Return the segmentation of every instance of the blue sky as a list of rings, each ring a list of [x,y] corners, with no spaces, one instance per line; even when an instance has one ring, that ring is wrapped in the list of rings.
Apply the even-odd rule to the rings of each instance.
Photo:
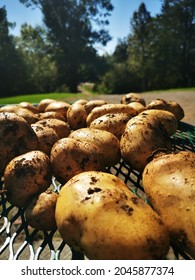
[[[138,9],[139,5],[144,2],[148,11],[150,12],[152,16],[160,12],[162,1],[160,0],[111,0],[114,7],[112,14],[109,18],[110,23],[108,27],[109,32],[113,40],[109,42],[106,47],[98,47],[99,54],[100,53],[108,52],[106,53],[112,53],[118,41],[118,39],[122,39],[127,36],[130,32],[130,19],[134,11]],[[6,5],[8,21],[16,23],[16,27],[11,31],[12,34],[17,35],[19,34],[21,24],[25,23],[25,22],[34,26],[42,23],[42,17],[41,12],[37,9],[27,8],[18,1],[20,0],[0,0],[0,6]]]

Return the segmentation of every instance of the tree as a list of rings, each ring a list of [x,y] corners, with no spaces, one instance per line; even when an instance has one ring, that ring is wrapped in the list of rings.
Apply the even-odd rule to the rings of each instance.
[[[33,5],[39,6],[42,11],[45,25],[47,26],[50,38],[54,45],[55,55],[58,72],[59,84],[66,84],[72,92],[77,91],[77,85],[82,79],[81,65],[87,65],[88,54],[95,59],[96,54],[94,50],[94,43],[101,43],[104,45],[111,39],[105,28],[108,23],[107,16],[109,16],[113,8],[109,0],[19,0],[28,6]]]
[[[55,90],[56,86],[56,66],[52,56],[52,45],[48,39],[46,30],[40,26],[36,26],[34,29],[31,25],[23,24],[21,28],[20,36],[15,38],[15,43],[18,51],[25,62],[26,68],[26,73],[27,77],[24,83],[24,87],[26,88],[26,92],[30,93],[45,92],[49,92]]]
[[[148,75],[149,71],[148,66],[148,60],[150,56],[150,47],[152,39],[151,38],[151,27],[152,19],[149,12],[148,12],[144,3],[141,3],[138,9],[138,11],[135,11],[132,18],[130,22],[131,24],[132,31],[129,37],[128,51],[129,61],[129,66],[131,70],[132,71],[136,73],[138,77],[140,77],[142,85],[142,90],[145,91],[148,87]]]
[[[162,28],[165,33],[170,36],[166,38],[167,43],[169,43],[169,47],[172,57],[169,56],[169,61],[175,64],[175,72],[177,68],[179,72],[177,75],[178,77],[177,84],[180,86],[189,86],[193,84],[195,73],[195,66],[194,68],[195,60],[195,0],[164,0],[162,7],[161,22]]]
[[[16,94],[20,92],[20,82],[21,74],[23,71],[23,63],[20,58],[18,54],[13,41],[13,37],[9,35],[9,27],[11,27],[14,25],[7,21],[7,15],[5,7],[1,7],[3,8],[0,8],[0,90],[1,96],[7,96]]]

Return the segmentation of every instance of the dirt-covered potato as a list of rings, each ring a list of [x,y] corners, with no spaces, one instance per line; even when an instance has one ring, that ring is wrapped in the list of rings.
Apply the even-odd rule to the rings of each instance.
[[[86,120],[87,124],[88,127],[92,121],[101,116],[110,113],[126,113],[132,116],[132,117],[138,114],[138,112],[133,108],[125,104],[106,104],[101,106],[93,108],[92,110],[88,115]]]
[[[66,118],[68,109],[71,105],[66,102],[57,100],[56,101],[50,102],[46,108],[45,107],[45,112],[54,111],[52,112],[57,112],[61,114]]]
[[[121,103],[124,104],[128,104],[133,102],[137,102],[141,103],[144,107],[146,106],[146,102],[145,102],[144,98],[141,97],[140,94],[136,93],[128,93],[124,95],[123,95],[121,99]]]
[[[38,145],[37,149],[45,153],[49,156],[50,156],[50,152],[52,147],[60,138],[56,131],[52,128],[39,123],[34,123],[36,124],[32,124],[31,126],[37,137],[38,141]]]
[[[158,109],[165,110],[169,111],[174,114],[177,120],[179,121],[184,118],[184,111],[182,107],[177,102],[171,101],[166,101],[162,99],[156,99],[152,101],[147,105],[147,109]]]
[[[58,119],[62,121],[66,122],[66,118],[61,114],[57,112],[49,111],[51,112],[47,112],[39,113],[38,116],[39,120],[48,119],[48,118],[51,119],[51,118]]]
[[[14,113],[9,113],[1,112],[0,115],[0,147],[1,145],[0,154],[0,158],[2,158],[1,163],[0,169],[0,173],[1,175],[7,163],[16,156],[20,155],[29,151],[37,149],[38,145],[38,140],[36,135],[31,127],[24,118],[21,117]]]
[[[85,109],[88,115],[92,110],[93,109],[96,107],[99,107],[108,103],[104,100],[100,99],[96,99],[88,101],[85,105]]]
[[[144,111],[139,115],[150,115],[154,117],[154,118],[158,118],[163,125],[165,129],[169,136],[173,135],[176,131],[178,127],[178,122],[174,114],[170,112],[165,110],[155,109],[149,109]]]
[[[120,141],[120,146],[121,156],[125,162],[129,164],[132,168],[142,172],[147,163],[147,159],[152,153],[154,151],[159,148],[166,148],[170,151],[172,148],[171,141],[161,122],[157,118],[153,118],[153,116],[149,115],[140,115],[136,116],[129,120]]]
[[[5,169],[4,176],[4,188],[5,188],[8,201],[14,205],[20,207],[26,207],[32,197],[32,196],[40,193],[44,191],[50,186],[51,182],[52,174],[50,161],[48,156],[44,153],[40,151],[36,150],[37,151],[31,151],[14,158],[7,165]]]
[[[85,109],[84,105],[76,103],[77,104],[73,103],[69,108],[67,112],[67,121],[72,129],[75,130],[84,127],[86,127],[86,123],[87,113]]]
[[[7,112],[14,113],[22,117],[30,124],[35,123],[37,120],[38,122],[38,116],[35,114],[30,110],[26,108],[23,108],[17,105],[6,105],[0,108],[0,112]]]
[[[52,118],[47,118],[49,119],[44,119],[37,122],[36,123],[36,124],[40,124],[46,127],[48,127],[54,129],[57,134],[59,137],[60,138],[67,137],[70,133],[71,130],[69,124],[61,120]]]
[[[54,144],[52,148],[50,157],[53,173],[54,175],[61,184],[66,182],[75,175],[84,171],[97,170],[103,170],[103,164],[97,150],[97,147],[92,143],[84,141],[80,141],[72,138],[62,138]]]
[[[134,109],[139,113],[145,110],[146,110],[146,108],[142,103],[138,102],[131,102],[127,104]]]
[[[147,204],[130,191],[126,185],[117,177],[109,173],[91,171],[93,172],[84,172],[79,174],[68,181],[61,189],[57,200],[55,216],[58,229],[65,242],[71,246],[82,252],[90,259],[102,260],[109,259],[117,260],[132,259],[136,260],[145,259],[165,259],[167,253],[169,248],[169,237],[166,228],[158,214]]]
[[[38,108],[36,106],[29,102],[20,102],[18,105],[19,107],[27,109],[31,111],[35,114],[38,114],[39,112]]]
[[[131,119],[131,115],[129,115],[125,113],[109,113],[111,114],[106,114],[98,118],[91,122],[89,128],[96,129],[105,130],[110,132],[113,134],[120,140],[121,137],[125,129],[127,122]]]
[[[51,190],[47,190],[45,191],[40,194],[33,197],[26,208],[24,213],[27,222],[30,226],[39,230],[46,231],[54,230],[58,227],[56,226],[55,213],[56,203],[58,195],[57,193]]]
[[[173,243],[175,243],[180,249],[188,254],[193,258],[195,258],[195,154],[189,151],[182,151],[174,153],[168,153],[168,154],[158,151],[151,158],[151,160],[146,166],[143,173],[143,185],[150,202],[154,208],[161,217],[168,229]]]
[[[54,99],[47,98],[43,99],[38,103],[37,108],[40,113],[45,112],[46,107],[52,102],[57,101]]]
[[[120,152],[119,140],[118,139],[115,135],[107,131],[103,130],[96,129],[90,128],[81,128],[70,133],[69,137],[80,141],[88,142],[96,146],[99,156],[101,157],[105,167],[109,167],[114,165],[118,163],[121,157]]]
[[[76,100],[73,104],[78,104],[85,105],[88,101],[85,99],[80,99]]]

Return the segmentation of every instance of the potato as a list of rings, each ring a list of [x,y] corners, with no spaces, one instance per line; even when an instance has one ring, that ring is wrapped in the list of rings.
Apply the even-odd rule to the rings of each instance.
[[[76,100],[73,104],[78,104],[85,105],[88,101],[84,99],[80,99]]]
[[[66,122],[66,118],[61,114],[57,112],[51,111],[50,112],[46,112],[40,113],[38,115],[39,120],[45,119],[49,119],[47,118],[52,119],[50,118],[58,119],[62,121]]]
[[[30,124],[35,123],[37,120],[38,122],[38,116],[31,111],[25,108],[19,107],[21,106],[13,105],[6,105],[0,108],[0,112],[8,112],[6,113],[10,112],[11,114],[11,112],[16,114],[22,117]]]
[[[105,167],[109,167],[114,165],[118,163],[121,157],[120,152],[119,141],[115,135],[107,131],[97,129],[87,128],[81,128],[70,133],[69,137],[80,141],[88,142],[96,146],[98,154],[104,164]]]
[[[146,102],[145,101],[140,95],[141,94],[135,93],[128,93],[124,95],[123,95],[121,99],[121,103],[124,104],[129,104],[133,102],[137,102],[141,103],[144,107],[146,106]]]
[[[134,116],[138,114],[138,113],[136,110],[129,106],[124,104],[106,104],[101,106],[93,108],[92,110],[88,115],[86,121],[88,127],[92,121],[97,118],[103,115],[110,113],[126,113],[132,116]]]
[[[37,108],[40,113],[45,112],[46,107],[52,102],[57,101],[55,99],[45,98],[47,99],[42,99],[38,104]]]
[[[156,99],[152,101],[147,105],[147,109],[157,109],[166,110],[174,114],[177,120],[179,121],[184,118],[184,113],[183,109],[177,102],[171,101],[166,101],[162,99]]]
[[[161,217],[168,229],[173,243],[183,251],[190,255],[193,258],[195,258],[195,154],[189,151],[183,151],[165,154],[160,151],[155,153],[148,164],[146,166],[143,173],[143,183],[144,189],[153,207]]]
[[[14,158],[7,165],[5,169],[4,176],[4,187],[6,191],[8,201],[12,204],[19,207],[23,207],[27,206],[32,196],[40,193],[46,190],[50,186],[51,182],[52,174],[50,161],[47,155],[41,151],[35,150],[37,151],[31,151]]]
[[[74,130],[84,127],[86,127],[86,123],[87,113],[85,109],[84,105],[76,103],[77,104],[72,104],[69,108],[67,112],[67,120],[70,125],[70,127]]]
[[[131,102],[127,104],[134,109],[139,113],[145,110],[146,108],[142,103],[135,101],[137,102]]]
[[[20,102],[18,105],[19,107],[24,108],[29,110],[35,114],[38,114],[39,112],[38,108],[34,105],[28,102]]]
[[[120,260],[129,259],[164,259],[169,249],[169,237],[166,229],[162,221],[155,211],[148,205],[129,190],[127,186],[117,177],[108,173],[92,171],[93,172],[84,172],[77,175],[68,181],[61,189],[57,200],[55,216],[58,229],[63,239],[67,244],[84,253],[90,259],[102,260],[103,259],[116,259]]]
[[[71,105],[66,102],[57,100],[56,101],[50,102],[46,108],[45,107],[45,112],[54,111],[52,112],[57,112],[61,114],[66,118],[68,109]]]
[[[95,99],[96,100],[91,100],[86,103],[85,105],[85,109],[88,115],[92,110],[93,109],[96,107],[99,107],[108,103],[104,100],[98,99],[97,100]]]
[[[55,176],[60,183],[64,183],[66,182],[75,175],[84,171],[97,170],[103,170],[103,165],[98,153],[97,148],[93,143],[78,140],[70,138],[62,138],[53,145],[51,152],[50,159],[54,176]]]
[[[169,136],[173,135],[177,130],[178,126],[178,122],[175,116],[175,115],[170,112],[165,110],[149,109],[144,111],[139,115],[151,115],[155,118],[158,118],[163,125],[165,129]]]
[[[46,231],[55,230],[57,227],[55,217],[55,211],[56,203],[58,195],[56,192],[50,190],[46,190],[46,191],[32,198],[25,210],[24,214],[27,222],[30,226],[39,230]]]
[[[50,156],[50,152],[52,147],[60,138],[56,131],[52,128],[39,123],[34,123],[36,124],[32,124],[31,126],[34,132],[36,133],[38,141],[38,145],[37,149],[45,153],[49,156]]]
[[[121,156],[125,162],[129,164],[132,168],[141,172],[147,164],[147,159],[153,151],[159,148],[166,148],[170,150],[172,149],[171,141],[162,124],[159,120],[154,118],[150,115],[143,115],[143,114],[132,118],[128,122],[125,129],[120,141],[120,146]]]
[[[96,129],[105,130],[112,133],[113,134],[120,140],[121,137],[125,129],[127,122],[131,119],[131,115],[129,115],[125,113],[109,113],[111,114],[106,114],[98,118],[91,122],[89,128]]]
[[[0,171],[0,175],[1,175],[5,168],[7,163],[16,156],[17,156],[32,150],[37,149],[38,145],[38,140],[36,135],[31,127],[24,118],[21,117],[16,114],[11,112],[12,113],[1,112],[0,115],[0,147],[1,145],[0,154],[0,158],[2,158],[1,163]]]
[[[37,122],[36,123],[36,124],[40,124],[44,126],[44,127],[48,127],[54,129],[55,131],[59,137],[60,138],[67,137],[70,133],[71,130],[69,124],[65,122],[58,119],[50,118],[42,120],[41,120]]]

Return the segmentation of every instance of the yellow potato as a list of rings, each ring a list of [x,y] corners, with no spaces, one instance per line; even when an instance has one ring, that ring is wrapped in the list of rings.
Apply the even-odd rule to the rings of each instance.
[[[4,183],[8,201],[14,205],[20,207],[26,207],[33,195],[39,194],[44,191],[49,187],[51,183],[52,173],[50,161],[47,155],[41,151],[35,150],[37,151],[31,151],[14,158],[8,164],[5,169],[4,176]]]
[[[77,140],[86,142],[96,146],[98,155],[102,160],[103,163],[105,167],[109,167],[114,165],[118,163],[121,157],[120,152],[119,141],[117,137],[113,134],[107,131],[103,130],[88,128],[81,128],[70,133],[69,137]]]
[[[37,122],[36,123],[36,124],[40,124],[44,126],[44,127],[48,127],[54,129],[57,134],[59,137],[60,138],[66,137],[70,134],[71,130],[69,124],[61,120],[52,118],[47,118],[49,119],[44,119]]]
[[[30,110],[26,108],[23,108],[19,106],[15,105],[6,105],[0,108],[0,112],[11,113],[11,112],[16,114],[21,117],[23,117],[29,124],[36,123],[34,122],[38,121],[38,116]]]
[[[170,139],[163,126],[161,122],[157,118],[153,118],[153,116],[149,115],[140,114],[134,117],[129,120],[120,141],[120,146],[121,156],[125,162],[129,164],[132,168],[141,172],[147,164],[147,159],[152,153],[154,151],[159,148],[166,148],[170,151],[172,147]]]
[[[84,127],[86,127],[86,123],[87,113],[85,109],[84,105],[76,103],[77,104],[73,103],[69,108],[67,112],[67,120],[71,128],[74,130]]]
[[[98,153],[97,148],[94,144],[89,142],[81,141],[71,138],[62,138],[54,144],[52,148],[50,157],[53,173],[54,175],[61,184],[66,182],[75,175],[84,171],[95,170],[103,170],[103,165],[102,160]]]
[[[131,115],[129,115],[125,113],[109,113],[111,114],[106,114],[98,118],[91,122],[89,128],[96,129],[105,130],[112,133],[113,134],[120,140],[121,137],[125,129],[127,122],[131,119]]]
[[[23,118],[15,113],[11,112],[0,112],[0,147],[1,145],[0,154],[0,158],[2,158],[1,163],[0,170],[0,174],[2,174],[7,163],[16,156],[17,156],[32,150],[37,149],[38,145],[38,140],[36,135],[31,127],[24,118]]]
[[[133,108],[132,107],[125,104],[106,104],[101,106],[93,108],[92,110],[88,115],[86,121],[88,127],[92,121],[97,118],[103,115],[110,113],[126,113],[132,116],[132,117],[136,115],[137,115],[138,112]]]
[[[46,231],[54,230],[57,228],[56,224],[55,215],[55,211],[56,203],[58,195],[57,193],[50,190],[46,190],[46,191],[32,198],[25,210],[24,214],[27,222],[30,226],[39,230]]]
[[[152,208],[130,191],[126,185],[117,177],[109,173],[91,171],[93,172],[84,172],[77,175],[68,181],[61,189],[57,200],[55,216],[58,229],[65,242],[76,249],[81,251],[90,259],[120,259],[164,259],[169,249],[169,237],[166,229],[161,219]]]
[[[193,258],[195,258],[195,154],[189,151],[183,151],[175,153],[170,153],[166,154],[160,151],[155,153],[148,164],[146,166],[143,173],[143,183],[144,189],[152,205],[157,212],[159,214],[169,230],[172,241],[174,243],[183,251],[188,253]]]
[[[123,95],[121,99],[121,103],[124,104],[129,104],[133,102],[137,102],[141,103],[144,107],[146,106],[146,102],[145,102],[144,98],[141,97],[140,94],[136,93],[128,93],[124,95]]]
[[[184,114],[185,115],[182,107],[177,102],[171,101],[166,101],[162,99],[156,99],[152,101],[147,105],[147,109],[157,109],[166,110],[174,114],[177,120],[179,121],[184,118]]]
[[[154,118],[158,118],[159,120],[163,125],[165,129],[169,136],[173,135],[177,130],[178,126],[178,121],[173,113],[170,112],[165,110],[155,109],[147,109],[149,110],[145,110],[139,114],[142,115],[150,115],[154,117]]]
[[[50,156],[51,149],[54,144],[60,139],[59,135],[57,133],[54,128],[49,127],[39,123],[34,123],[36,124],[32,124],[31,126],[34,132],[36,133],[38,141],[38,145],[37,149],[45,153],[49,156]]]

